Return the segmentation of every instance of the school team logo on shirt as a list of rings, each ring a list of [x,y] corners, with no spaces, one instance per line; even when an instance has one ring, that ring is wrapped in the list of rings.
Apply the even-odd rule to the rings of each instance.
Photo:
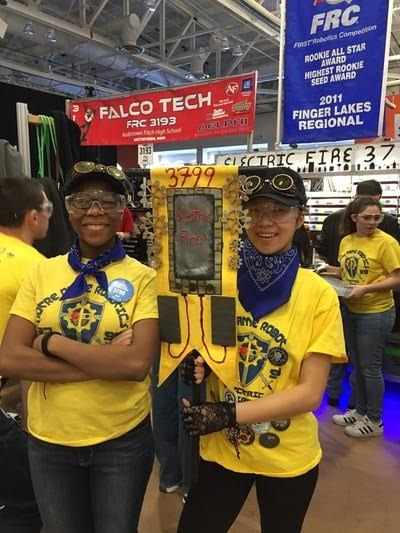
[[[262,372],[268,359],[269,343],[261,339],[253,333],[238,335],[239,349],[239,367],[240,379],[242,386],[246,387],[258,377],[263,377]]]
[[[70,302],[66,302],[61,306],[59,320],[62,331],[68,338],[86,343],[91,343],[95,336],[101,321],[104,309],[104,305],[86,299]]]
[[[356,278],[358,267],[359,259],[360,258],[354,255],[350,255],[345,258],[344,266],[349,278],[354,279]]]

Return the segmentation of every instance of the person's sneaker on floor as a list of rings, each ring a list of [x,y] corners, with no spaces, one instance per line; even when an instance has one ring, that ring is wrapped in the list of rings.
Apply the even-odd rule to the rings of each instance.
[[[348,410],[343,414],[337,414],[332,416],[332,422],[337,425],[344,427],[348,426],[357,422],[364,419],[364,415],[357,413],[356,409],[351,409],[353,410]]]
[[[160,488],[160,491],[167,494],[170,494],[175,492],[180,488],[181,484],[174,484],[176,485],[172,485],[165,488]]]
[[[370,437],[379,436],[383,434],[383,425],[382,421],[376,422],[371,421],[366,415],[363,419],[351,425],[347,426],[344,430],[345,434],[352,437],[361,438],[366,438]]]

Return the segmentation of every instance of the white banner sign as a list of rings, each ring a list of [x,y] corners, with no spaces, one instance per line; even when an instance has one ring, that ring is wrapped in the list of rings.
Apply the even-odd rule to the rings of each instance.
[[[392,142],[387,143],[365,144],[357,144],[346,146],[324,147],[294,150],[285,150],[266,152],[257,152],[237,154],[217,155],[216,164],[247,166],[287,166],[301,173],[311,173],[319,172],[324,173],[357,170],[387,170],[400,168],[400,143]]]
[[[152,144],[139,144],[138,147],[138,162],[140,166],[148,165],[152,165],[153,163],[153,157],[154,149],[153,151],[154,145]]]

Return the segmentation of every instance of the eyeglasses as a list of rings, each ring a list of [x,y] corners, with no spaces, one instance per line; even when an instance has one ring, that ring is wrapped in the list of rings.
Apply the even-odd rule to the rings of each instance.
[[[119,180],[125,180],[126,176],[124,172],[120,169],[114,166],[108,166],[101,164],[97,164],[93,162],[89,161],[82,161],[78,162],[74,165],[72,175],[75,176],[82,174],[90,173],[95,171],[100,172],[106,173]]]
[[[384,215],[382,214],[357,214],[357,216],[365,221],[369,221],[382,222]]]
[[[279,193],[294,197],[298,195],[297,187],[296,188],[292,177],[286,174],[278,174],[271,179],[267,178],[262,178],[257,175],[253,175],[246,177],[243,183],[242,187],[243,191],[248,194],[252,194],[258,192],[267,182],[271,189],[272,189]]]
[[[270,206],[259,206],[249,207],[247,210],[249,215],[251,219],[251,224],[256,224],[263,220],[264,216],[268,218],[273,222],[278,223],[285,223],[293,220],[294,215],[296,211],[297,207],[292,207],[288,206],[282,205]]]
[[[67,212],[71,214],[78,213],[87,213],[93,206],[96,203],[100,210],[106,213],[120,213],[123,211],[125,204],[125,200],[124,196],[114,192],[92,191],[89,193],[75,193],[65,197]]]
[[[39,210],[42,214],[48,218],[52,218],[51,217],[53,213],[53,205],[51,201],[47,200],[41,206]]]

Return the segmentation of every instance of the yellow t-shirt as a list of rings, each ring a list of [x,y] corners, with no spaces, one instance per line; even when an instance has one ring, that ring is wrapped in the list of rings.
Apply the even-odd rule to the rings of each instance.
[[[1,281],[0,286],[0,344],[9,318],[9,313],[17,294],[19,288],[27,271],[35,264],[40,261],[46,258],[33,247],[27,244],[18,238],[10,236],[0,232],[0,277]]]
[[[395,270],[400,268],[400,247],[398,242],[391,236],[380,230],[376,229],[371,236],[359,237],[355,232],[343,238],[340,244],[338,259],[342,270],[342,280],[352,285],[364,285],[381,281]],[[393,294],[391,290],[368,293],[359,300],[344,300],[345,305],[354,313],[372,313],[383,312],[390,309],[394,306]]]
[[[338,299],[332,288],[322,279],[312,272],[304,269],[299,269],[289,302],[257,322],[237,302],[238,377],[237,385],[232,389],[226,389],[213,373],[209,379],[207,394],[211,401],[220,400],[240,402],[254,400],[270,394],[295,387],[299,381],[302,361],[313,353],[329,354],[334,362],[346,362],[346,357]],[[226,430],[202,437],[200,445],[201,456],[206,460],[215,462],[232,471],[278,477],[290,477],[303,474],[318,464],[322,455],[318,437],[318,424],[313,414],[309,412],[285,420],[271,421],[241,427],[240,440],[240,460],[236,455],[235,447],[229,442]]]
[[[87,276],[89,291],[82,296],[62,301],[60,297],[77,276],[67,262],[67,256],[63,255],[44,261],[31,270],[20,289],[11,312],[34,323],[39,332],[54,331],[72,339],[91,344],[109,344],[113,337],[143,319],[158,318],[156,295],[155,271],[128,256],[119,262],[110,264],[103,269],[107,276],[109,285],[114,280],[120,279],[131,284],[133,294],[129,300],[120,303],[112,302],[93,276]],[[96,444],[120,436],[136,426],[148,415],[150,408],[149,377],[142,382],[93,380],[73,383],[33,383],[29,390],[28,403],[28,429],[35,437],[48,442],[70,446],[83,446]]]

